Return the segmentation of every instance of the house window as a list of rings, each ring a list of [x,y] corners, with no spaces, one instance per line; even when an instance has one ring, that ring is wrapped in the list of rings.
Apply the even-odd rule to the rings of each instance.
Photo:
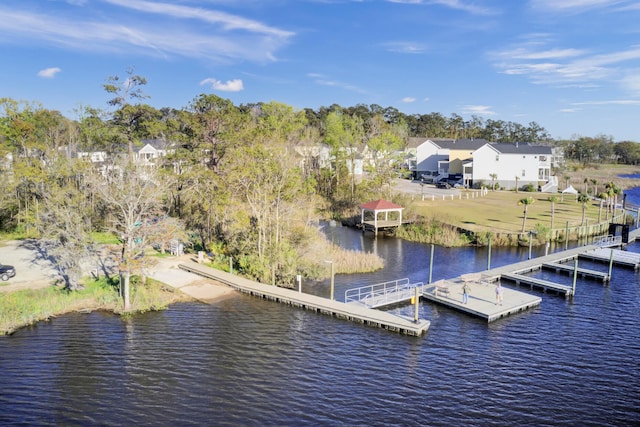
[[[495,158],[496,161],[499,161],[499,155],[496,155]]]
[[[545,156],[540,156],[539,159],[540,161],[545,162],[547,161],[547,157]]]
[[[523,168],[521,176],[524,177],[525,177],[526,172]]]

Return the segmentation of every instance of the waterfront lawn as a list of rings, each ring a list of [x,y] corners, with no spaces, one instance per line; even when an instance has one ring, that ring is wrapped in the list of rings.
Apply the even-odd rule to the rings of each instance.
[[[451,225],[476,232],[491,231],[497,233],[518,233],[522,231],[524,206],[518,205],[518,201],[527,197],[533,197],[536,201],[527,208],[526,230],[533,230],[538,223],[550,229],[551,223],[551,202],[547,199],[553,194],[532,192],[496,191],[489,191],[486,196],[472,199],[466,199],[466,192],[462,191],[462,199],[433,200],[417,201],[414,205],[415,213],[428,218],[434,218]],[[559,201],[555,203],[554,229],[564,229],[568,221],[570,227],[580,226],[582,219],[582,204],[576,201],[576,197],[572,195],[564,195],[564,201],[558,193]],[[594,224],[598,221],[599,207],[599,201],[590,201],[587,205],[585,217],[589,224]],[[602,213],[602,222],[606,216],[604,207]]]

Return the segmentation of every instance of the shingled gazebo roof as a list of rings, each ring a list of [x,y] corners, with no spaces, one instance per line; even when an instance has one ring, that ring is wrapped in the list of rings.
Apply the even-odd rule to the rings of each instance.
[[[382,199],[378,199],[380,200],[373,201],[360,205],[360,208],[367,210],[378,211],[389,210],[393,210],[404,209],[404,208],[391,202]]]

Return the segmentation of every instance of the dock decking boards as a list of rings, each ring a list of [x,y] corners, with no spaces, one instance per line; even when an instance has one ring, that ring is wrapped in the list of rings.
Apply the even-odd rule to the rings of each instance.
[[[179,264],[180,268],[225,284],[241,292],[278,302],[285,303],[298,307],[339,318],[378,327],[408,335],[421,336],[429,329],[430,322],[421,318],[418,322],[383,311],[367,308],[359,304],[348,304],[309,294],[302,293],[294,290],[263,284],[209,267],[194,263]]]

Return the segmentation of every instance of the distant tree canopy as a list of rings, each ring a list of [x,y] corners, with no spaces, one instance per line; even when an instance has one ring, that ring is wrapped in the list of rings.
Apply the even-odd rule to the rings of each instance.
[[[525,126],[515,122],[498,120],[484,119],[474,115],[469,120],[465,120],[459,115],[454,113],[449,118],[437,112],[426,114],[419,114],[407,115],[392,107],[385,108],[375,104],[369,106],[361,104],[351,107],[344,107],[334,104],[329,107],[321,107],[317,110],[305,109],[305,113],[310,124],[318,125],[324,122],[330,113],[338,111],[346,115],[360,118],[365,123],[370,123],[372,118],[381,117],[388,123],[392,125],[406,125],[408,136],[413,137],[447,138],[458,139],[485,139],[489,141],[502,143],[527,142],[551,142],[552,138],[546,130],[536,122],[532,122]]]

